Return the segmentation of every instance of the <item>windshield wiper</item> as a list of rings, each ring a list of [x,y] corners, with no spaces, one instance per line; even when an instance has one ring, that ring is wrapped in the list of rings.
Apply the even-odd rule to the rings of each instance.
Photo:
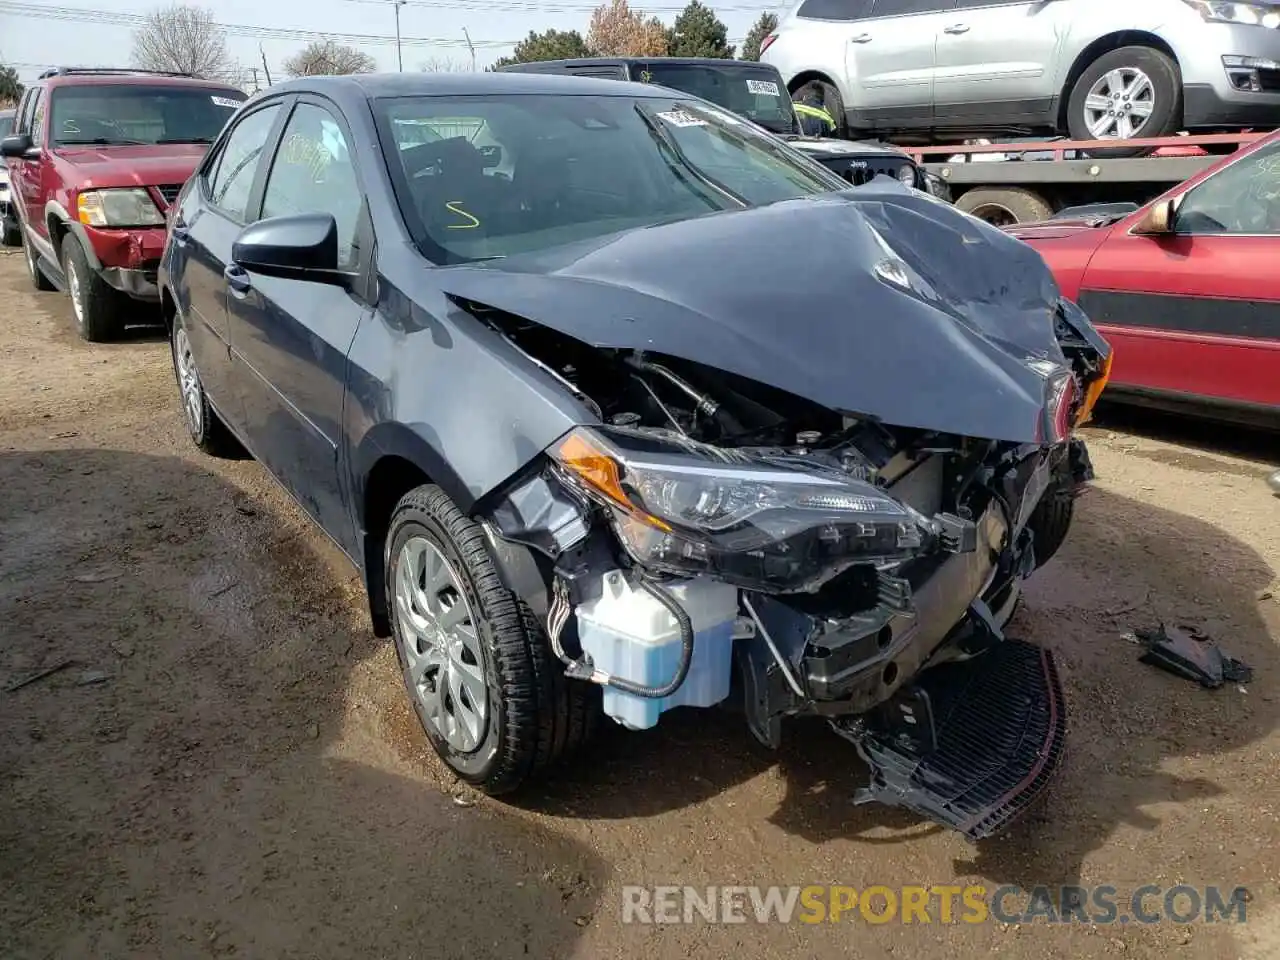
[[[110,138],[101,137],[97,138],[71,139],[60,139],[56,142],[56,146],[85,145],[151,145],[146,141],[123,138]]]
[[[704,171],[690,160],[687,155],[674,138],[669,135],[652,115],[640,104],[636,103],[633,107],[645,124],[651,135],[660,146],[666,146],[674,157],[700,182],[739,206],[746,208],[750,206],[749,202],[739,194]]]
[[[162,138],[155,141],[156,144],[208,144],[213,142],[213,137],[174,137],[172,138]]]

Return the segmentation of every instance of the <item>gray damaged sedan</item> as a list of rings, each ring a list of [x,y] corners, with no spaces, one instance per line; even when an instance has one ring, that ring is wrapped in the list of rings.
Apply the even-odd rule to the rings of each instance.
[[[904,805],[975,838],[997,831],[1038,793],[1057,767],[1066,733],[1062,692],[1051,653],[1004,633],[1022,581],[1050,560],[1068,532],[1075,495],[1092,476],[1084,444],[1074,436],[1107,379],[1111,350],[1027,245],[886,177],[856,188],[730,113],[669,90],[617,81],[499,73],[306,78],[273,87],[241,107],[173,206],[160,278],[187,428],[210,453],[246,447],[364,572],[375,632],[394,638],[410,697],[433,747],[458,776],[495,795],[513,790],[574,753],[600,716],[643,731],[675,707],[737,709],[756,738],[778,748],[787,717],[820,716],[867,761],[871,779],[857,798]]]

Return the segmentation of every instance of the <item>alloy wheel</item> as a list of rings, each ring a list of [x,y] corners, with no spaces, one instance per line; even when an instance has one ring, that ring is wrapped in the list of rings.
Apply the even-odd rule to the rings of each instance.
[[[179,383],[183,402],[184,412],[191,434],[196,437],[200,437],[203,430],[203,394],[195,361],[185,329],[178,327],[175,333],[175,343],[174,347]]]
[[[80,273],[73,259],[67,257],[66,272],[68,290],[72,303],[74,315],[78,324],[83,326],[85,321],[83,298],[83,287]]]
[[[1122,67],[1108,72],[1098,79],[1089,90],[1084,103],[1085,124],[1094,139],[1128,139],[1134,137],[1146,124],[1156,107],[1154,85],[1146,73],[1136,68]]]
[[[477,635],[477,625],[457,574],[438,546],[423,536],[412,536],[402,545],[397,562],[393,589],[398,641],[401,645],[408,685],[424,720],[452,749],[464,754],[474,751],[485,741],[488,718],[488,681]]]

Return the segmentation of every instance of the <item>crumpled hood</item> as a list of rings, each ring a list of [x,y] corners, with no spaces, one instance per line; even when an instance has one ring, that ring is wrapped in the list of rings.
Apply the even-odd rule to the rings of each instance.
[[[521,316],[598,347],[629,348],[684,358],[757,380],[844,413],[869,416],[891,424],[1015,442],[1042,442],[1053,370],[1039,360],[1067,366],[1055,337],[1053,312],[1060,293],[1041,257],[1028,246],[936,199],[883,180],[847,191],[640,229],[535,254],[448,268],[437,275],[446,292]],[[896,254],[921,293],[908,292],[878,276],[876,266]]]

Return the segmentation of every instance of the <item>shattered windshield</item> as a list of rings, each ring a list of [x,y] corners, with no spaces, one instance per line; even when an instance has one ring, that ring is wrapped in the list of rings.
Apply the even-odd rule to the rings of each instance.
[[[522,96],[394,98],[377,102],[396,197],[425,255],[437,263],[458,263],[532,252],[639,227],[847,188],[845,181],[737,117],[717,108],[679,97]],[[439,138],[411,142],[408,129],[430,130]]]
[[[775,134],[789,135],[797,132],[792,101],[776,71],[762,66],[725,61],[724,66],[650,61],[633,68],[634,78],[642,82],[659,84],[709,101],[749,119]]]

